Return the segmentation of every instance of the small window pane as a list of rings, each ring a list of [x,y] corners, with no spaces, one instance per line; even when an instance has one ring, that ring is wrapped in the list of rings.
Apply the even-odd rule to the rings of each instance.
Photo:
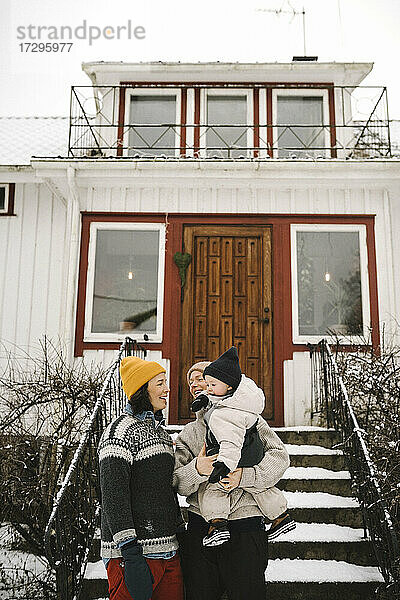
[[[94,333],[108,333],[123,332],[132,330],[156,333],[156,323],[158,287],[159,231],[97,230],[92,326],[90,330]]]
[[[319,96],[315,97],[305,96],[277,96],[277,113],[278,137],[277,145],[279,149],[278,153],[279,157],[298,156],[313,155],[311,156],[323,155],[323,150],[325,146],[325,137],[323,127],[323,98]],[[312,125],[309,127],[296,127],[296,125]]]
[[[299,330],[299,335],[324,335],[330,332],[352,335],[362,334],[363,328],[362,313],[359,236],[358,232],[297,232],[297,271]]]
[[[0,210],[3,211],[6,209],[5,203],[6,193],[5,187],[0,187]]]
[[[153,96],[131,96],[130,111],[130,125],[142,124],[146,127],[135,126],[129,130],[129,155],[159,156],[161,155],[174,156],[175,152],[177,127],[176,122],[176,96],[166,96],[157,95]]]
[[[247,127],[232,127],[232,125],[247,125],[247,98],[244,96],[210,96],[207,97],[207,125],[212,127],[207,127],[207,135],[206,133],[208,156],[229,157],[246,156],[246,150],[240,150],[240,148],[247,149]],[[226,125],[228,126],[216,127],[216,125]]]

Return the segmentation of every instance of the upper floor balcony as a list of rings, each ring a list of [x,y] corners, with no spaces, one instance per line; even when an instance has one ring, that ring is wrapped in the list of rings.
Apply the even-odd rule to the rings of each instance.
[[[147,81],[120,81],[113,85],[74,86],[71,90],[69,157],[116,157],[143,160],[206,160],[319,159],[351,158],[362,159],[391,157],[391,151],[387,91],[385,87],[334,84],[315,81],[315,76],[308,81],[298,81],[284,80],[273,83],[258,81],[234,81],[232,77],[220,75],[217,81],[172,81],[166,76],[157,81],[153,72]]]

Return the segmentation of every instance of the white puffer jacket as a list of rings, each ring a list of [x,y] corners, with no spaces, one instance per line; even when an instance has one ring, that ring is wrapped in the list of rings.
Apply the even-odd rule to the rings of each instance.
[[[218,456],[218,460],[223,462],[232,471],[236,468],[239,462],[246,430],[253,426],[264,409],[265,403],[265,397],[263,392],[252,379],[242,375],[241,381],[238,387],[231,397],[225,397],[220,400],[215,396],[210,396],[212,404],[208,421],[208,425],[220,445],[220,450]]]

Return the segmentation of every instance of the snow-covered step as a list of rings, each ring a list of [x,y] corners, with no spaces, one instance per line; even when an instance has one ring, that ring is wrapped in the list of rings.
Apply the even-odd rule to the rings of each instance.
[[[266,571],[267,591],[267,597],[276,600],[322,600],[342,600],[343,595],[349,600],[366,600],[383,580],[381,575],[376,567],[355,565],[344,561],[328,560],[305,560],[275,559],[270,560]],[[88,600],[104,598],[107,594],[107,582],[106,573],[102,560],[95,563],[89,563],[86,571],[83,592],[83,597]]]
[[[344,561],[364,566],[376,564],[374,553],[369,539],[365,538],[363,529],[347,527],[334,524],[316,523],[297,523],[296,529],[286,533],[271,541],[269,545],[269,555],[271,559],[279,558],[302,559],[316,559]]]
[[[365,567],[341,561],[305,560],[275,559],[269,562],[266,572],[266,580],[269,582],[317,582],[321,583],[326,582],[373,582],[380,583],[384,581],[377,567],[369,566]]]
[[[81,597],[87,600],[97,600],[104,597],[108,598],[108,583],[107,576],[104,564],[102,560],[95,562],[89,562],[86,569]]]
[[[346,469],[346,462],[342,451],[337,449],[327,448],[322,446],[306,444],[284,444],[290,456],[290,464],[294,467],[319,467],[337,471],[340,471]]]
[[[294,519],[299,522],[318,523],[328,523],[351,527],[359,528],[363,526],[360,508],[358,501],[354,498],[347,497],[321,492],[295,492],[285,491],[285,495],[288,500],[288,505],[291,510]]]
[[[275,432],[285,444],[298,445],[316,445],[328,448],[331,448],[340,442],[340,437],[334,429],[330,429],[314,426],[296,426],[294,427],[280,427],[272,428]],[[183,426],[171,424],[166,426],[170,434],[176,436],[182,430]]]
[[[338,495],[351,496],[351,479],[348,471],[336,471],[319,467],[289,467],[286,471],[282,479],[277,486],[282,489],[293,492],[297,491],[310,492],[324,492]]]
[[[275,559],[270,561],[266,571],[267,591],[267,597],[277,600],[340,600],[344,597],[348,600],[366,600],[373,597],[374,590],[384,580],[376,567],[355,565],[343,561],[303,560]]]
[[[307,426],[301,427],[297,426],[295,427],[291,427],[273,428],[273,429],[285,444],[300,445],[315,445],[327,448],[332,448],[340,442],[340,438],[337,432],[333,429],[329,429],[313,426]]]

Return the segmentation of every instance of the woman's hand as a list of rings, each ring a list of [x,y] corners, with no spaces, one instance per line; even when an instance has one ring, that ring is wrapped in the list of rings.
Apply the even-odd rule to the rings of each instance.
[[[218,456],[217,454],[210,456],[206,456],[206,449],[204,444],[197,458],[196,463],[196,468],[199,474],[205,476],[209,476],[213,470],[213,463]]]
[[[222,479],[221,479],[219,483],[221,487],[225,490],[231,491],[239,486],[241,480],[243,469],[241,468],[237,468],[232,472]]]

